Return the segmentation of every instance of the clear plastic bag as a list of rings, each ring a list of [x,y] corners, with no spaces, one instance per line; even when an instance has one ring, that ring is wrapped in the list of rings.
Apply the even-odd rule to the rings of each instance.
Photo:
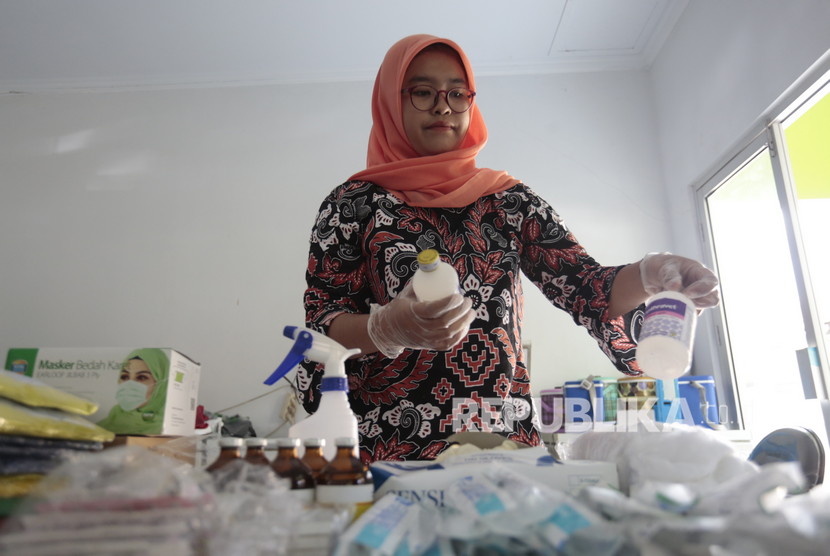
[[[209,478],[188,465],[141,448],[127,446],[81,455],[62,464],[41,480],[5,525],[0,540],[0,552],[21,555],[56,554],[99,554],[134,553],[196,554],[200,551],[215,516],[213,487]]]

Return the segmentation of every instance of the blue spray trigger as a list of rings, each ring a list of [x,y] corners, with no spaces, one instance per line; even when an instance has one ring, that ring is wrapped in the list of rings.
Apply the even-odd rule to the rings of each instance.
[[[306,331],[302,331],[297,335],[296,340],[291,349],[285,358],[275,370],[263,383],[267,385],[271,385],[284,376],[304,359],[306,351],[312,346],[313,340],[312,335]],[[289,332],[289,328],[296,329],[296,327],[286,327],[283,334],[290,338],[293,337],[294,330]]]

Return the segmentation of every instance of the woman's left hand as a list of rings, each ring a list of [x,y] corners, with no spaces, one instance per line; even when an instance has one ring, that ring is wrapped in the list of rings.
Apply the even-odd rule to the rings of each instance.
[[[668,253],[648,253],[640,263],[640,274],[644,289],[650,296],[663,291],[677,291],[685,295],[694,301],[697,308],[703,309],[716,306],[719,302],[718,279],[714,273],[697,261]]]

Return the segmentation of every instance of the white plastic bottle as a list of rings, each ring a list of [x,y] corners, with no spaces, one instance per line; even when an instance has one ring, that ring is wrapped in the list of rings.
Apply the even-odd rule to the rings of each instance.
[[[420,252],[417,257],[419,268],[412,279],[413,289],[416,296],[420,301],[432,301],[442,299],[460,291],[458,275],[453,267],[449,264],[440,260],[439,253],[433,249],[427,249]]]
[[[345,371],[344,361],[353,355],[361,353],[359,349],[347,349],[338,343],[322,334],[308,329],[288,325],[283,332],[286,337],[294,339],[295,343],[285,359],[264,383],[270,385],[281,378],[304,358],[326,364],[320,387],[321,397],[317,411],[289,428],[289,436],[303,440],[309,438],[320,438],[325,440],[324,456],[330,461],[335,455],[336,451],[335,439],[342,437],[350,437],[357,446],[359,437],[357,419],[352,411],[347,397],[348,381]]]
[[[338,376],[323,376],[320,387],[321,399],[317,411],[313,414],[290,427],[289,432],[290,436],[302,439],[311,438],[323,438],[326,444],[323,449],[324,457],[330,461],[335,456],[336,450],[335,439],[342,437],[351,438],[356,445],[358,438],[358,424],[355,416],[351,409],[347,396],[348,389],[347,378]]]
[[[695,303],[690,299],[677,291],[665,291],[651,297],[646,303],[645,315],[636,351],[636,360],[645,374],[651,377],[664,380],[673,380],[687,372],[691,364],[693,343],[697,317]]]

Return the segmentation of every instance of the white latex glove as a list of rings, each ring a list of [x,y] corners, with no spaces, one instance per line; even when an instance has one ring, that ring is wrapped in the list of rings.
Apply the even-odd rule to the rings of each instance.
[[[459,294],[454,294],[444,299],[429,302],[425,301],[418,301],[409,282],[400,294],[389,303],[383,306],[372,304],[367,328],[369,336],[381,353],[390,358],[396,357],[406,348],[445,351],[450,349],[466,336],[476,313],[472,309],[472,300]]]
[[[718,280],[713,272],[695,260],[667,253],[648,253],[640,263],[640,273],[643,286],[645,290],[650,296],[663,291],[677,291],[692,299],[697,307],[702,309],[716,306],[719,302]]]

